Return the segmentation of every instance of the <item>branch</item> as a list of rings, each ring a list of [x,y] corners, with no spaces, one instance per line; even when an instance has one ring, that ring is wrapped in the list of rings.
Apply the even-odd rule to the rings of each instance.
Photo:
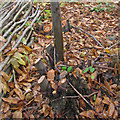
[[[85,102],[97,113],[100,118],[102,118],[102,117],[95,109],[84,97],[81,93],[79,93],[75,87],[70,83],[68,79],[66,79],[68,83],[73,89]]]
[[[28,30],[32,27],[34,23],[37,19],[39,17],[40,13],[41,13],[46,9],[45,7],[42,11],[38,10],[38,12],[36,16],[34,18],[29,27],[27,27],[21,36],[18,40],[14,47],[13,48],[19,47],[18,46],[20,43],[22,39]],[[0,68],[0,72],[2,70],[9,60],[10,59],[10,55],[8,55],[4,61],[5,62],[1,63]]]
[[[88,35],[94,39],[104,50],[105,48],[103,46],[94,36],[80,28],[73,26],[72,27],[79,30],[80,30]]]

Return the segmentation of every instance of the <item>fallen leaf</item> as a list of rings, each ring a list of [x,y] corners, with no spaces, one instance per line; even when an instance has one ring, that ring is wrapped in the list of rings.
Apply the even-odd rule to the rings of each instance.
[[[1,74],[6,81],[9,81],[10,77],[6,74],[8,73],[6,73],[2,71],[1,70]]]
[[[90,110],[86,111],[84,111],[80,113],[80,115],[88,118],[94,118],[95,112],[96,111]]]
[[[2,96],[2,100],[9,103],[10,104],[18,104],[19,99],[17,98],[8,97],[10,98],[3,98]]]
[[[13,118],[17,119],[21,119],[22,117],[22,111],[15,111],[13,114]]]
[[[49,81],[53,81],[55,76],[55,71],[53,69],[47,72],[47,80]]]
[[[108,112],[108,116],[111,117],[112,117],[113,114],[115,110],[115,105],[111,102],[109,105]]]
[[[21,100],[24,100],[25,96],[22,94],[22,90],[19,88],[15,88],[14,90],[17,95],[18,95]]]

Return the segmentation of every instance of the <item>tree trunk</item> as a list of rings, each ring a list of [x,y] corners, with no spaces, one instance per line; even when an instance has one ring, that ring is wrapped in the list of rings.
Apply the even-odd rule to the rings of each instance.
[[[53,29],[55,41],[54,40],[55,52],[57,56],[55,57],[57,57],[57,61],[63,60],[62,61],[64,60],[63,53],[63,38],[62,33],[61,18],[60,9],[59,2],[51,2],[51,7],[52,17]]]

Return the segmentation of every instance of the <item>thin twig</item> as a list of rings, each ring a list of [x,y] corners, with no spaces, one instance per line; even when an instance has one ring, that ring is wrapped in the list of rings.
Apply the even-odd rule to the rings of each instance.
[[[73,26],[72,27],[79,30],[80,30],[88,35],[94,39],[104,50],[105,48],[104,47],[94,36],[80,28]]]
[[[13,48],[19,47],[18,46],[20,43],[22,39],[28,30],[32,27],[34,23],[37,19],[39,17],[40,13],[41,13],[46,9],[45,7],[42,11],[38,10],[38,12],[36,16],[34,18],[29,27],[26,28],[22,35],[19,39],[16,44]],[[9,60],[10,59],[10,55],[8,55],[4,61],[3,60],[3,64],[2,62],[0,66],[0,72],[2,70]]]
[[[110,49],[115,46],[119,44],[120,44],[120,41],[116,43],[109,47],[109,49]]]
[[[70,83],[68,79],[67,80],[67,81],[69,84],[74,90],[86,103],[97,113],[100,118],[102,118],[102,117],[95,109],[84,97],[79,91],[78,93],[78,90]]]
[[[64,96],[59,98],[58,98],[51,101],[52,102],[53,102],[63,99],[73,99],[80,98],[80,96]],[[92,96],[93,96],[93,95],[98,93],[98,91],[95,92],[89,95],[83,95],[83,96],[88,98]]]
[[[24,11],[25,7],[30,3],[28,2],[23,6],[21,8],[14,17],[13,20],[14,21],[16,21],[17,17],[19,16],[23,9]]]
[[[11,39],[15,33],[22,29],[30,17],[31,18],[35,17],[35,16],[37,13],[38,9],[37,9],[34,15],[30,16],[28,16],[25,20],[26,21],[23,20],[20,21],[14,24],[13,25],[9,31],[17,24],[23,22],[24,21],[24,22],[18,29],[14,30],[10,36],[9,37],[7,41],[4,45],[0,50],[1,53],[7,46],[11,40]],[[7,34],[3,35],[5,37],[8,33],[7,31]]]
[[[9,18],[12,13],[16,10],[20,3],[18,1],[14,8],[10,11],[2,21],[0,21],[0,28],[2,28],[4,22]]]

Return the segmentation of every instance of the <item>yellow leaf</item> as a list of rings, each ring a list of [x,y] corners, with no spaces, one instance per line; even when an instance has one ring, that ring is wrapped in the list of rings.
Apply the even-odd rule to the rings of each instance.
[[[25,57],[20,53],[16,52],[13,57],[19,59],[21,59],[21,57]]]
[[[110,54],[110,50],[107,48],[103,50],[105,51],[105,52],[109,54]]]
[[[31,52],[33,50],[28,46],[21,46],[24,47],[27,51]]]
[[[49,39],[53,39],[55,37],[53,36],[44,36]]]
[[[25,61],[23,59],[19,59],[16,61],[20,63],[18,64],[25,65]]]

